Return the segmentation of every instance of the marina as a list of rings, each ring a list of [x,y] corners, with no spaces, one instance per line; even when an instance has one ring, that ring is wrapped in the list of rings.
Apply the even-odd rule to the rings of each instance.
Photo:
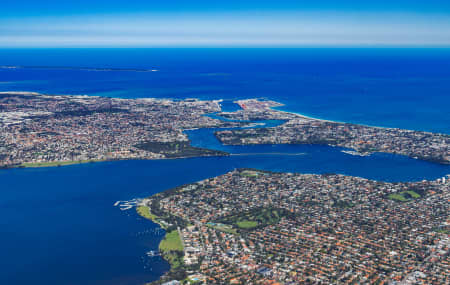
[[[132,199],[128,201],[116,201],[114,204],[115,207],[119,207],[120,210],[123,211],[129,210],[136,207],[138,205],[143,201],[140,199]]]

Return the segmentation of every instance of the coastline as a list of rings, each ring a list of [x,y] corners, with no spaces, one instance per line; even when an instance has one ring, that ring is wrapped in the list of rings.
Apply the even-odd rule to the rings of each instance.
[[[315,120],[319,121],[330,122],[344,123],[346,122],[335,121],[319,118],[305,115],[301,113],[292,111],[282,110],[281,108],[285,107],[286,105],[286,104],[276,101],[274,101],[280,104],[280,106],[278,106],[270,107],[269,109],[283,113],[296,115],[306,119]]]
[[[147,284],[160,284],[163,282],[181,277],[185,277],[184,260],[183,262],[184,250],[184,244],[180,234],[180,228],[170,230],[170,226],[161,221],[158,216],[151,212],[151,208],[143,204],[136,206],[136,213],[140,216],[155,223],[161,228],[165,230],[165,234],[158,245],[158,250],[162,258],[170,264],[170,269],[162,275],[156,280],[146,283]]]
[[[267,110],[270,110],[279,112],[287,114],[295,115],[304,119],[306,119],[318,121],[331,123],[350,124],[363,126],[384,129],[401,129],[398,127],[388,127],[382,126],[372,125],[356,122],[341,121],[337,120],[332,120],[321,118],[315,117],[298,112],[294,111],[284,110],[282,108],[288,105],[286,104],[278,101],[272,100],[270,100],[277,103],[280,105],[276,106],[268,107]],[[238,103],[239,101],[252,100],[247,98],[248,99],[242,99],[234,101],[233,102],[240,106],[240,107],[243,111],[245,109]],[[431,133],[433,133],[429,131],[425,131],[423,132]],[[410,129],[405,129],[408,130]]]
[[[308,116],[298,112],[288,111],[279,109],[277,108],[282,108],[282,107],[287,105],[283,104],[281,105],[283,106],[274,107],[270,107],[270,109],[283,113],[290,114],[302,117],[302,118],[307,119],[320,121],[327,122],[344,123],[348,123],[346,122],[336,121],[324,119],[319,118],[315,117]]]
[[[160,218],[151,212],[150,208],[148,206],[140,205],[136,207],[136,211],[140,216],[153,222],[159,225],[161,228],[166,229],[168,228],[158,220]]]
[[[110,159],[98,159],[79,161],[61,161],[47,162],[25,163],[13,165],[0,166],[0,170],[11,169],[39,168],[54,167],[62,167],[66,166],[83,164],[92,163],[105,162],[122,161],[141,160],[139,161],[152,160],[172,160],[192,158],[205,157],[216,157],[229,156],[232,154],[227,153],[222,155],[210,155],[188,156],[173,157],[157,158],[132,158]]]
[[[279,104],[278,106],[268,107],[267,109],[293,115],[299,116],[306,119],[315,120],[325,122],[360,125],[362,126],[378,128],[385,129],[402,129],[399,127],[387,127],[383,126],[366,124],[358,122],[332,120],[310,116],[296,111],[286,110],[281,109],[289,104],[278,101],[269,99],[259,98],[244,98],[231,101],[240,107],[241,111],[245,109],[239,104],[239,101],[244,101],[252,99],[261,100],[269,100]],[[10,94],[30,96],[36,95],[45,96],[56,96],[51,94],[29,91],[0,91],[0,94]],[[137,99],[142,99],[161,100],[159,101],[168,100],[172,100],[176,101],[181,99],[168,98],[146,97],[138,97]],[[80,97],[102,97],[104,96],[81,94],[69,94],[69,96]],[[219,98],[221,99],[208,99],[206,100],[214,101],[218,104],[228,99]],[[422,130],[423,132],[430,133],[435,133],[431,131]],[[105,96],[109,98],[113,98],[124,99],[119,97],[111,97]],[[415,129],[404,129],[409,130],[416,131]],[[187,99],[192,99],[190,98],[184,98]]]
[[[155,158],[137,158],[133,157],[125,158],[98,159],[82,160],[60,161],[38,162],[25,162],[18,164],[6,165],[0,166],[0,169],[29,168],[58,167],[81,164],[102,162],[113,161],[139,160],[165,160],[180,159],[200,157],[214,157],[229,156],[232,154],[225,152],[212,149],[201,148],[197,147],[193,147],[189,140],[189,149],[187,150],[205,151],[204,155],[200,153],[197,155],[190,155],[182,154],[178,156],[170,156]],[[212,153],[208,153],[209,150]]]
[[[343,121],[335,120],[330,120],[309,116],[305,115],[301,113],[293,111],[282,110],[277,108],[282,108],[282,107],[287,105],[282,103],[281,102],[282,106],[276,107],[271,107],[270,109],[284,113],[296,115],[306,119],[316,120],[319,121],[332,123],[349,124],[358,125],[368,127],[383,129],[403,129],[399,127],[390,127],[375,125],[366,124],[358,122]],[[434,132],[422,130],[410,129],[405,129],[403,130],[414,131],[421,131],[427,133],[434,133]],[[445,134],[449,134],[447,133],[442,133]]]
[[[109,161],[110,160],[100,159],[91,159],[93,160],[68,161],[64,161],[44,162],[35,162],[23,163],[16,167],[17,168],[33,168],[52,167],[59,167],[63,166],[80,164],[91,163],[107,161]]]

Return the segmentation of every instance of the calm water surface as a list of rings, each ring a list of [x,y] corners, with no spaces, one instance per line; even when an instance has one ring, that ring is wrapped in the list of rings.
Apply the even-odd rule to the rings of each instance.
[[[450,118],[448,110],[450,103],[450,52],[446,50],[254,50],[247,49],[126,50],[26,50],[2,49],[0,53],[0,65],[26,66],[31,68],[0,69],[0,91],[22,90],[56,94],[83,94],[129,98],[154,97],[225,99],[224,108],[229,111],[237,109],[232,100],[253,97],[263,97],[286,103],[283,109],[322,118],[376,125],[450,133]],[[438,178],[450,172],[450,167],[388,154],[374,154],[366,158],[341,153],[341,149],[324,146],[222,146],[212,135],[213,130],[188,131],[194,145],[229,151],[233,156],[153,161],[119,161],[51,168],[0,170],[0,252],[0,284],[138,284],[156,279],[170,268],[160,257],[145,257],[145,251],[156,249],[164,233],[156,225],[137,216],[133,210],[123,211],[113,206],[116,201],[148,196],[172,187],[219,175],[238,167],[250,167],[276,171],[312,173],[340,173],[387,181],[413,181]],[[108,71],[79,70],[79,67],[114,68],[157,68],[159,72]]]

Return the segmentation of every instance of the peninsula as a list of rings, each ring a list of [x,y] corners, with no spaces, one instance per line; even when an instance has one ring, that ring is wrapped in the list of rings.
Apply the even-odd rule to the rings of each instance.
[[[450,280],[450,257],[449,222],[450,176],[431,181],[408,183],[389,183],[348,176],[331,174],[323,175],[269,172],[252,169],[238,169],[223,175],[165,191],[143,200],[140,210],[148,211],[142,215],[154,220],[167,229],[168,235],[163,243],[171,240],[175,250],[165,251],[166,244],[160,248],[173,266],[171,271],[153,284],[182,284],[175,282],[207,284],[250,284],[284,284],[448,284]]]
[[[219,115],[232,119],[245,120],[285,120],[285,123],[279,126],[267,128],[241,129],[219,131],[214,134],[224,145],[278,144],[319,144],[343,147],[353,149],[363,155],[375,152],[381,152],[405,155],[414,158],[444,164],[450,164],[450,135],[393,128],[374,127],[362,125],[329,121],[311,118],[296,114],[271,109],[282,105],[272,101],[262,101],[254,99],[236,101],[243,109],[232,113],[220,113]]]

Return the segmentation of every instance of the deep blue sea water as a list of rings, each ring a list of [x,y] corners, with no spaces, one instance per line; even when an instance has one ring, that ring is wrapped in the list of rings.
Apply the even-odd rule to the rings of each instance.
[[[349,49],[149,49],[101,50],[51,49],[0,49],[0,66],[25,66],[18,69],[0,69],[0,91],[34,91],[51,94],[82,94],[130,98],[153,97],[225,99],[224,107],[228,112],[238,108],[231,100],[246,98],[261,97],[286,103],[283,109],[321,118],[375,125],[450,133],[450,50],[426,49],[391,50]],[[374,154],[368,157],[359,157],[342,153],[341,149],[324,146],[222,146],[212,135],[212,130],[195,130],[188,133],[194,145],[230,151],[233,156],[218,158],[201,158],[155,161],[119,161],[51,168],[6,170],[0,171],[0,275],[0,284],[137,284],[156,279],[170,267],[163,259],[146,257],[144,252],[156,249],[163,234],[156,225],[137,216],[133,210],[121,211],[113,205],[115,201],[147,196],[183,184],[218,175],[238,167],[251,167],[277,171],[313,173],[340,173],[387,181],[412,181],[437,178],[450,173],[450,167],[389,154]],[[158,72],[114,71],[95,71],[94,68],[158,69]]]
[[[52,93],[83,94],[132,98],[137,97],[172,97],[223,98],[234,99],[254,97],[264,97],[280,101],[286,104],[283,109],[317,117],[350,122],[450,133],[450,49],[108,49],[0,49],[0,65],[25,66],[70,67],[159,69],[159,72],[105,71],[90,71],[71,69],[34,69],[0,70],[0,90],[25,90]]]

